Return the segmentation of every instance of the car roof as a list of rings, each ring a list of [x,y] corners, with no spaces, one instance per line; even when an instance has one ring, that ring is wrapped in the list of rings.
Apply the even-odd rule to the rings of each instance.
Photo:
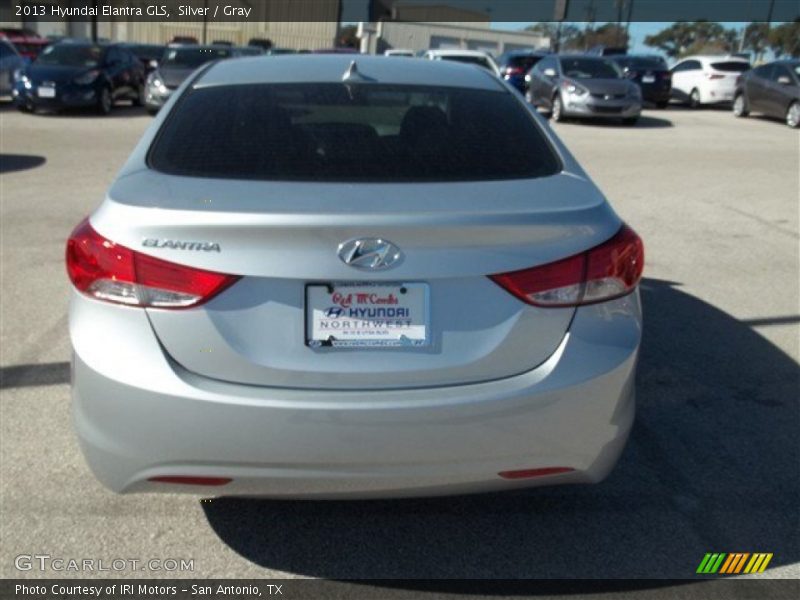
[[[537,56],[550,54],[549,50],[539,49],[529,49],[525,50],[515,50],[504,52],[501,56],[505,57],[522,56]]]
[[[480,50],[458,49],[432,49],[427,51],[428,54],[439,56],[465,56],[488,57],[488,53]]]
[[[354,77],[354,81],[406,85],[420,85],[473,88],[489,90],[506,91],[502,83],[486,71],[477,69],[472,66],[450,61],[397,61],[385,56],[321,54],[288,55],[248,57],[230,61],[220,61],[213,64],[195,83],[194,87],[202,87],[243,84],[274,83],[340,83],[354,62],[358,77]]]
[[[692,55],[681,58],[678,62],[682,62],[689,59],[709,62],[710,61],[719,61],[721,60],[733,62],[739,62],[750,63],[748,59],[742,57],[731,55]]]

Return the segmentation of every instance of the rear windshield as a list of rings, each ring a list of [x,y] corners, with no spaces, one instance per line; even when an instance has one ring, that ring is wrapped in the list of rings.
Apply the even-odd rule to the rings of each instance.
[[[662,60],[658,58],[641,57],[631,58],[625,58],[615,59],[615,62],[622,67],[625,68],[637,70],[666,70],[666,63]]]
[[[477,65],[493,72],[495,72],[488,59],[480,56],[460,55],[445,55],[438,57],[442,60],[452,61]]]
[[[564,75],[570,78],[577,79],[617,79],[621,77],[621,72],[618,66],[610,60],[606,59],[578,58],[561,58],[561,64]]]
[[[560,170],[559,162],[530,114],[511,93],[444,87],[368,84],[356,85],[332,84],[266,84],[211,87],[190,90],[179,102],[160,131],[149,153],[149,165],[156,170],[177,175],[273,180],[402,182],[407,181],[461,181],[530,178],[554,174]]]
[[[520,55],[518,56],[511,56],[507,62],[507,66],[521,69],[528,70],[541,60],[542,56],[530,55]]]
[[[147,60],[158,60],[162,58],[165,50],[165,46],[151,45],[134,45],[129,47],[129,50],[140,59]]]
[[[750,70],[750,66],[748,62],[732,61],[727,62],[715,62],[710,65],[714,70],[726,72],[744,72]]]

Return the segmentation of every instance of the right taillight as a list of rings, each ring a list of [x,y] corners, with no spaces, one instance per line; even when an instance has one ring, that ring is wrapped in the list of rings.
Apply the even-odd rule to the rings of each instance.
[[[87,219],[79,224],[68,239],[66,253],[66,264],[69,277],[75,287],[83,293],[99,300],[132,306],[162,308],[187,308],[207,301],[239,279],[235,276],[193,268],[148,256],[110,241],[96,232]]]
[[[641,239],[630,227],[624,225],[611,239],[585,252],[551,263],[527,269],[490,276],[493,281],[523,301],[536,306],[552,307],[577,306],[605,301],[626,295],[635,289],[642,275],[644,260],[644,247]]]

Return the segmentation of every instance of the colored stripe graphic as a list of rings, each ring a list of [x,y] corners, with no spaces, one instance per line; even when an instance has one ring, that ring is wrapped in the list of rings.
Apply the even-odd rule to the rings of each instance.
[[[763,573],[773,556],[773,553],[754,553],[751,559],[744,570],[744,573]]]
[[[707,553],[701,562],[696,572],[703,574],[716,574],[726,556],[726,553]]]
[[[764,572],[773,557],[773,553],[706,553],[701,562],[697,568],[696,573],[701,574],[739,574],[760,573]]]

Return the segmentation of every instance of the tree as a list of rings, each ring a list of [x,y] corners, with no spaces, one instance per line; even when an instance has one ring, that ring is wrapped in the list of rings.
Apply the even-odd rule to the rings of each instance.
[[[355,25],[348,25],[340,29],[338,39],[338,47],[353,48],[358,49],[360,46],[360,39],[356,36],[357,28]]]
[[[558,24],[553,22],[540,22],[533,25],[530,25],[525,28],[526,31],[550,38],[551,47],[554,45],[558,35]],[[579,28],[573,25],[562,23],[560,31],[560,42],[562,49],[572,42],[581,33]]]
[[[703,21],[678,22],[656,34],[646,36],[644,41],[645,45],[657,48],[673,58],[702,51],[721,51],[730,52],[735,50],[737,35],[735,30],[727,30],[718,23]]]
[[[769,32],[767,40],[770,47],[777,57],[787,55],[793,57],[800,57],[800,19],[797,19],[793,22],[783,23],[771,29]]]
[[[624,27],[614,23],[606,23],[596,28],[583,31],[571,41],[569,48],[575,50],[586,50],[599,45],[604,46],[623,47],[627,47],[629,42],[629,37]]]
[[[742,38],[741,50],[751,52],[757,62],[766,49],[768,44],[768,27],[766,23],[762,22],[753,22],[748,24],[743,33]]]

